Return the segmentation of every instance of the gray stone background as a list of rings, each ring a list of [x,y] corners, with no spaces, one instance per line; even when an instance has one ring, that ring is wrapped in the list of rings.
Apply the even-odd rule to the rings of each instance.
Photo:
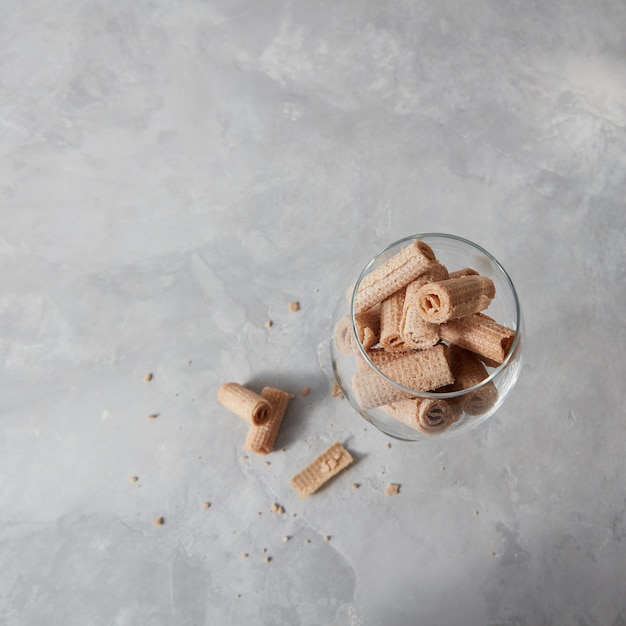
[[[626,625],[625,357],[626,7],[623,2],[412,1],[142,0],[134,2],[1,0],[0,33],[0,622],[4,625],[444,625]],[[327,342],[334,303],[374,252],[405,235],[432,231],[455,233],[485,246],[506,266],[518,289],[526,317],[526,361],[518,385],[495,417],[465,436],[422,444],[392,442],[329,393]],[[279,385],[296,394],[272,456],[242,458],[246,424],[216,404],[215,391],[229,379],[254,386]],[[358,461],[324,490],[302,502],[289,486],[289,478],[335,439],[344,442]],[[399,496],[384,496],[388,481],[402,484]],[[274,501],[286,508],[283,516],[269,510]]]

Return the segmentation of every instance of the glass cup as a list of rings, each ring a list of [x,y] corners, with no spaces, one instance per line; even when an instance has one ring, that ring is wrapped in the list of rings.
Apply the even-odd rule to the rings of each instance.
[[[358,277],[355,284],[339,297],[333,317],[330,347],[332,365],[335,378],[342,392],[353,407],[363,418],[388,435],[401,440],[415,441],[454,436],[478,426],[498,410],[518,379],[522,364],[522,340],[524,329],[522,314],[516,290],[506,271],[492,255],[475,243],[450,234],[429,233],[410,236],[391,244],[371,259]],[[469,267],[492,280],[495,287],[495,296],[484,313],[512,331],[508,352],[500,364],[481,358],[481,366],[487,377],[465,390],[449,385],[436,390],[420,391],[403,385],[392,379],[384,365],[374,363],[373,357],[382,351],[375,346],[366,350],[358,338],[355,299],[364,277],[418,239],[430,246],[436,257],[451,272]],[[381,384],[394,400],[384,405],[372,407],[362,401],[362,394],[355,390],[355,384],[364,377],[374,386]],[[413,400],[404,403],[426,412],[420,422],[397,418],[402,404],[408,398]],[[449,361],[451,353],[458,349],[441,340],[446,348],[437,348]],[[347,351],[337,341],[344,342],[347,335],[353,350]],[[489,402],[475,402],[476,398],[490,398]]]

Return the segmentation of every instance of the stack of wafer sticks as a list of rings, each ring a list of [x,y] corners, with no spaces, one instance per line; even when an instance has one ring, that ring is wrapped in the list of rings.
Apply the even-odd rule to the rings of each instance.
[[[480,415],[489,411],[497,401],[498,391],[492,382],[480,385],[489,375],[486,366],[496,367],[503,362],[513,343],[515,331],[500,324],[484,313],[495,297],[495,285],[491,279],[470,268],[465,268],[451,272],[437,260],[432,249],[423,241],[415,240],[363,278],[355,298],[355,318],[357,334],[355,339],[349,315],[340,319],[335,328],[334,339],[338,351],[357,358],[357,371],[352,381],[355,398],[363,410],[379,408],[400,421],[426,434],[441,433],[463,415]],[[454,398],[426,398],[413,396],[391,383],[388,379],[417,392],[459,392],[479,385],[478,388]],[[362,357],[357,340],[358,338],[375,368]]]

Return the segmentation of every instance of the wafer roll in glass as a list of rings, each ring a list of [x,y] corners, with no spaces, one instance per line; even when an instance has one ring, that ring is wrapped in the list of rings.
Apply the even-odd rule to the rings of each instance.
[[[429,283],[423,286],[417,294],[418,304],[417,310],[422,319],[429,322],[439,323],[473,314],[487,308],[495,295],[495,287],[493,281],[487,277],[476,275],[468,275],[439,282]]]
[[[481,313],[477,313],[470,316],[450,321],[440,326],[440,334],[442,339],[450,343],[469,350],[496,365],[502,363],[511,347],[515,336],[515,331],[498,323],[490,317]]]
[[[453,390],[468,389],[483,382],[489,375],[483,363],[471,352],[457,346],[452,346],[449,353],[451,366],[454,377]],[[486,413],[496,402],[498,398],[498,390],[492,381],[483,385],[477,389],[459,397],[463,410],[470,415],[480,415]]]
[[[380,343],[384,349],[390,352],[402,352],[413,349],[409,346],[407,346],[403,339],[400,331],[405,297],[405,289],[403,288],[386,298],[380,305]]]
[[[258,426],[268,421],[272,414],[272,409],[270,403],[263,397],[251,390],[237,383],[232,382],[223,384],[218,390],[217,398],[220,403],[232,412],[253,425]]]
[[[392,294],[405,286],[424,272],[430,262],[434,260],[435,256],[431,248],[422,241],[414,240],[394,256],[365,276],[360,283],[358,292],[355,299],[355,306],[357,311],[365,311],[379,303]]]
[[[289,401],[293,396],[285,391],[271,387],[265,387],[262,391],[261,396],[269,402],[272,408],[272,416],[263,424],[259,426],[254,425],[250,426],[244,446],[245,449],[255,453],[267,455],[273,450],[274,444],[282,423]]]
[[[381,407],[385,412],[406,424],[426,434],[434,434],[442,432],[459,419],[461,412],[458,402],[435,398],[410,398]]]

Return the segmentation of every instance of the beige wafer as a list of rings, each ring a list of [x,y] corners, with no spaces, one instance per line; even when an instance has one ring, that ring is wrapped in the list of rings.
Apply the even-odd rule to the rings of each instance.
[[[450,361],[455,380],[454,385],[455,390],[468,389],[478,385],[488,377],[488,373],[483,363],[471,352],[453,345],[450,349]],[[498,391],[494,383],[490,381],[478,388],[460,397],[461,406],[468,415],[479,415],[488,412],[498,399]]]
[[[355,314],[355,324],[358,338],[365,349],[369,349],[379,341],[379,337],[381,320],[381,311],[378,305],[364,312]]]
[[[417,310],[420,316],[426,321],[437,323],[441,323],[478,312],[488,307],[495,295],[495,287],[493,282],[490,278],[478,275],[470,275],[427,284],[421,287],[417,295]]]
[[[352,355],[358,353],[358,349],[352,328],[352,323],[350,317],[346,315],[340,318],[337,322],[334,329],[333,336],[334,342],[337,350],[343,354]]]
[[[416,391],[430,391],[444,386],[453,382],[453,378],[447,358],[447,346],[440,344],[426,350],[415,351],[392,361],[380,365],[379,369],[389,378],[402,385]]]
[[[461,411],[458,403],[441,398],[410,398],[382,407],[383,410],[393,417],[413,428],[427,434],[434,434],[442,432],[459,419]]]
[[[467,267],[456,271],[450,272],[448,278],[452,279],[453,278],[459,278],[465,276],[475,276],[479,275],[479,272],[471,268]]]
[[[450,321],[440,326],[440,334],[442,339],[479,355],[482,360],[486,359],[497,365],[503,361],[511,347],[515,336],[515,331],[498,323],[490,317],[481,313],[476,314]]]
[[[409,346],[407,346],[403,339],[400,331],[405,297],[405,289],[403,288],[387,297],[380,305],[380,343],[384,349],[390,352],[402,352],[413,349]]]
[[[386,380],[370,367],[366,370],[360,371],[355,374],[352,379],[352,384],[354,395],[361,409],[366,411],[381,406],[406,398],[407,396],[401,389]]]
[[[294,490],[298,493],[301,498],[305,498],[312,494],[341,471],[350,465],[354,460],[350,454],[339,442],[335,442],[324,452],[300,472],[293,477],[290,482]]]
[[[217,398],[220,403],[232,412],[253,425],[258,426],[268,421],[272,414],[272,409],[270,403],[263,397],[251,390],[237,383],[232,382],[223,384],[218,390]]]
[[[282,423],[287,407],[289,400],[294,396],[278,388],[266,387],[262,391],[261,396],[269,402],[273,410],[272,415],[268,421],[264,424],[259,426],[250,426],[244,446],[245,449],[258,454],[268,454],[273,450],[274,444]]]
[[[369,309],[408,284],[423,272],[428,263],[434,260],[435,256],[431,248],[421,240],[414,240],[399,252],[363,278],[359,286],[359,290],[356,296],[355,303],[357,311],[364,311]]]

